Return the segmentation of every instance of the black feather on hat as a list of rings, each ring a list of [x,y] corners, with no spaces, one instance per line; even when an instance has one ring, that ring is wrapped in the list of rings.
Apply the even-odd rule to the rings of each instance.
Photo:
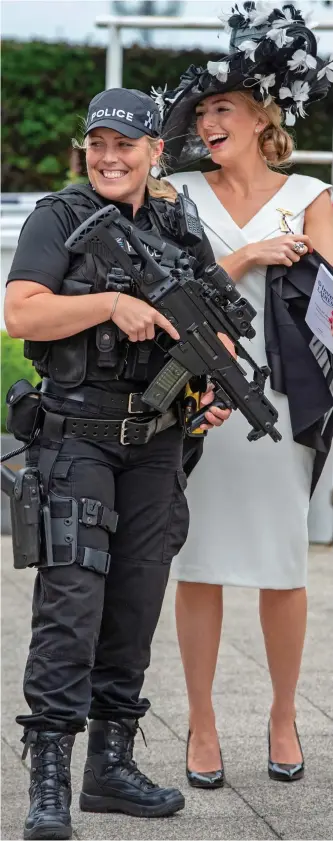
[[[209,61],[206,68],[191,65],[181,77],[178,87],[174,90],[153,89],[151,94],[160,108],[163,124],[163,133],[168,160],[167,172],[171,172],[184,167],[208,155],[208,151],[195,130],[195,106],[207,96],[239,90],[250,90],[255,99],[266,105],[274,102],[282,109],[286,126],[293,126],[298,116],[306,117],[305,106],[325,97],[333,80],[333,56],[327,63],[317,56],[317,42],[310,26],[293,4],[288,3],[279,9],[263,0],[256,2],[245,2],[243,6],[235,5],[230,14],[221,16],[226,30],[231,32],[230,43],[231,52],[222,56],[215,62]]]

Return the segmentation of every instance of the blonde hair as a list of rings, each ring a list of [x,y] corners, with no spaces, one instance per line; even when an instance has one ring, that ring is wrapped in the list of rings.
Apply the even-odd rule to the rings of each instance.
[[[174,203],[177,197],[177,191],[168,181],[160,180],[149,174],[147,182],[147,187],[150,195],[154,198],[162,198]],[[166,168],[167,156],[162,153],[158,160],[158,165],[164,172]],[[153,138],[147,137],[151,149],[155,150],[156,142]]]
[[[251,92],[237,91],[238,95],[242,98],[257,115],[267,120],[267,124],[261,131],[259,135],[258,142],[259,149],[262,156],[268,164],[276,168],[284,166],[288,163],[294,148],[294,141],[287,131],[282,126],[282,113],[281,109],[276,103],[272,102],[266,106],[254,99]]]
[[[147,181],[147,188],[150,195],[154,198],[162,198],[174,203],[177,197],[177,192],[171,184],[163,180],[160,180],[149,174]],[[85,151],[87,147],[87,138],[82,137],[80,141],[75,138],[72,139],[72,147],[79,150]],[[157,164],[163,171],[166,165],[166,156],[162,154],[159,158]],[[155,150],[157,142],[158,141],[146,135],[151,151]]]

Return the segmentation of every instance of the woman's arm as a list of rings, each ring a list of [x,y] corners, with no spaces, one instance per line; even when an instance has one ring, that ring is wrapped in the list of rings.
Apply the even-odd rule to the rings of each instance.
[[[255,257],[253,249],[250,244],[249,244],[226,256],[220,259],[218,263],[230,276],[235,282],[239,281],[243,276],[248,271],[255,265]]]
[[[34,341],[53,341],[71,336],[111,319],[129,338],[132,342],[143,341],[154,338],[156,325],[162,328],[175,340],[179,339],[179,333],[164,316],[144,301],[125,294],[114,292],[105,292],[76,296],[63,296],[55,294],[46,287],[36,282],[15,280],[11,282],[7,288],[5,302],[5,321],[8,333],[13,337]]]
[[[273,265],[281,265],[292,266],[293,263],[299,261],[301,257],[293,248],[294,242],[302,242],[305,246],[303,255],[313,250],[312,240],[308,234],[287,234],[277,237],[267,239],[254,243],[250,243],[218,261],[220,266],[225,269],[236,283],[251,268],[256,265],[268,266]]]
[[[67,218],[67,211],[59,201],[52,206],[37,207],[24,224],[8,278],[5,302],[5,321],[8,332],[12,337],[38,341],[52,341],[69,337],[111,319],[134,342],[154,338],[156,323],[175,340],[179,339],[178,333],[166,318],[145,302],[127,295],[110,292],[72,296],[60,295],[63,279],[67,276],[70,266],[70,256],[64,244],[72,229],[72,220]]]
[[[52,205],[37,206],[23,225],[8,278],[5,301],[5,322],[9,334],[14,337],[40,341],[60,339],[70,336],[107,319],[112,311],[114,292],[101,295],[61,296],[60,292],[64,278],[68,274],[70,266],[70,255],[64,244],[73,228],[73,222],[65,205],[55,200]]]
[[[91,295],[71,296],[63,296],[53,293],[51,289],[33,281],[21,280],[13,280],[7,287],[5,299],[4,312],[6,328],[10,336],[35,341],[52,341],[58,339],[66,338],[105,321],[110,318],[116,296],[116,292],[108,292]]]
[[[304,227],[304,233],[308,235],[312,242],[314,249],[318,251],[327,261],[333,265],[333,208],[331,198],[328,191],[324,191],[308,206],[305,212]]]

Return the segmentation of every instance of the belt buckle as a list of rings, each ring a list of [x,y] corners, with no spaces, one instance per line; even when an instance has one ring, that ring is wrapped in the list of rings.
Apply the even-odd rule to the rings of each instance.
[[[136,410],[132,408],[132,403],[134,398],[137,397],[141,397],[141,393],[131,393],[129,394],[128,405],[128,410],[129,414],[143,414],[144,410],[143,409],[139,410]]]
[[[128,418],[126,418],[121,422],[120,439],[120,443],[125,446],[129,445],[130,441],[125,440],[127,432],[126,427],[126,423],[130,421],[132,419]]]

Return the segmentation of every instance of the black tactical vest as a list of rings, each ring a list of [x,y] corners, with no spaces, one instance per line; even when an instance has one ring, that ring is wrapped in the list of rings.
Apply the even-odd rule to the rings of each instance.
[[[139,342],[135,344],[126,340],[118,341],[116,327],[110,320],[70,337],[50,342],[24,341],[24,355],[31,360],[40,376],[47,376],[55,383],[64,388],[74,388],[85,382],[98,382],[118,379],[149,383],[163,365],[165,360],[165,353],[152,341]],[[62,284],[60,294],[73,296],[105,291],[106,276],[111,267],[102,253],[98,255],[86,254],[71,254],[70,269]],[[105,206],[105,201],[88,185],[72,185],[37,202],[37,207],[49,205],[56,201],[63,201],[73,217],[73,231],[84,221],[98,209]],[[167,219],[172,218],[172,204],[160,199],[149,199],[153,217],[152,221],[159,231],[163,231],[163,239],[174,242],[171,224]],[[166,347],[169,339],[165,333]]]

